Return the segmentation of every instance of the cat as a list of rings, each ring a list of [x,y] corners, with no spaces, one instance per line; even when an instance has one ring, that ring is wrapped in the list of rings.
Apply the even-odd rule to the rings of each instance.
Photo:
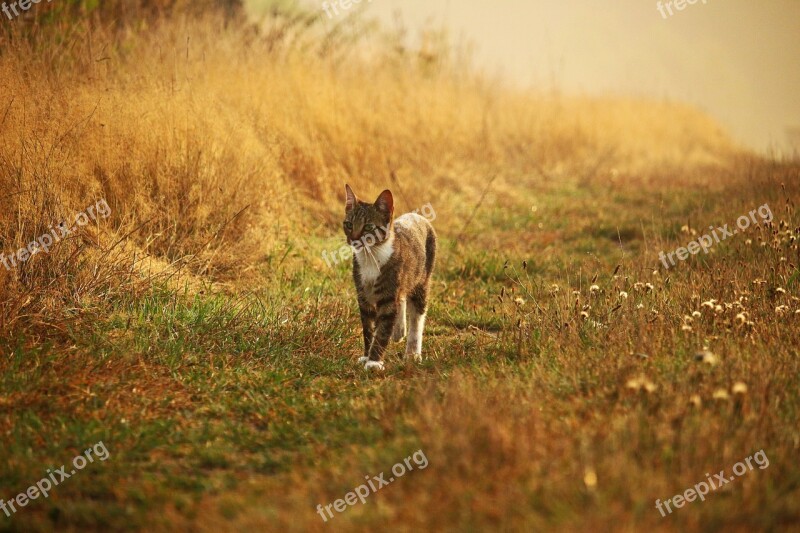
[[[403,215],[394,220],[394,200],[390,190],[384,190],[374,203],[360,202],[348,184],[345,184],[346,199],[343,229],[348,242],[353,246],[353,274],[363,330],[364,354],[358,361],[368,370],[384,370],[383,359],[389,340],[400,341],[405,335],[408,320],[408,333],[405,358],[422,361],[422,341],[427,309],[431,276],[434,268],[437,243],[437,236],[431,224],[425,217],[412,213]]]

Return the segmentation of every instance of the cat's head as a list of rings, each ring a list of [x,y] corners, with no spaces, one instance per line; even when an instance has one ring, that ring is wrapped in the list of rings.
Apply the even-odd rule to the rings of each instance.
[[[356,243],[369,246],[382,242],[388,235],[390,231],[393,217],[393,197],[391,191],[385,190],[380,194],[374,203],[369,203],[359,200],[350,187],[345,185],[346,193],[345,216],[343,223],[343,229],[349,243],[356,245]]]

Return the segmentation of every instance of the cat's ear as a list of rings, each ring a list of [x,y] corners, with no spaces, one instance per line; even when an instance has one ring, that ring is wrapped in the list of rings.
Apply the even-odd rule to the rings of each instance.
[[[392,194],[390,190],[384,190],[379,196],[375,202],[374,206],[379,210],[385,213],[390,216],[393,214],[393,198]]]
[[[348,184],[345,185],[346,195],[346,202],[345,211],[348,212],[352,210],[355,206],[357,202],[357,198],[352,190]]]

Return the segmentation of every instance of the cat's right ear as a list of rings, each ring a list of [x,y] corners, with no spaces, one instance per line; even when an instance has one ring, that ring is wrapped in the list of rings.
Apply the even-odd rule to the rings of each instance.
[[[346,201],[345,212],[349,212],[356,206],[357,198],[352,190],[348,184],[345,185],[346,195]]]

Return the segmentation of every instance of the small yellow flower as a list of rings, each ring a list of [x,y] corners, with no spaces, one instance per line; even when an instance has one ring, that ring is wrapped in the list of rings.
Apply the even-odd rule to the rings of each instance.
[[[588,489],[593,489],[597,484],[597,477],[596,472],[593,467],[588,467],[585,469],[584,482]]]
[[[697,231],[696,230],[691,228],[687,225],[685,225],[681,227],[681,232],[684,233],[692,235],[692,236],[697,235]]]
[[[654,392],[658,387],[644,376],[638,376],[640,377],[629,379],[626,383],[626,388],[636,391],[641,391],[643,390],[649,393]]]
[[[702,362],[711,366],[716,366],[719,361],[718,357],[712,352],[707,349],[703,350],[695,354],[695,360]]]
[[[726,389],[717,389],[713,394],[713,399],[720,400],[727,400],[729,399],[729,395]]]
[[[748,389],[746,384],[742,382],[738,382],[734,384],[732,388],[732,392],[735,394],[743,395],[747,393]]]

